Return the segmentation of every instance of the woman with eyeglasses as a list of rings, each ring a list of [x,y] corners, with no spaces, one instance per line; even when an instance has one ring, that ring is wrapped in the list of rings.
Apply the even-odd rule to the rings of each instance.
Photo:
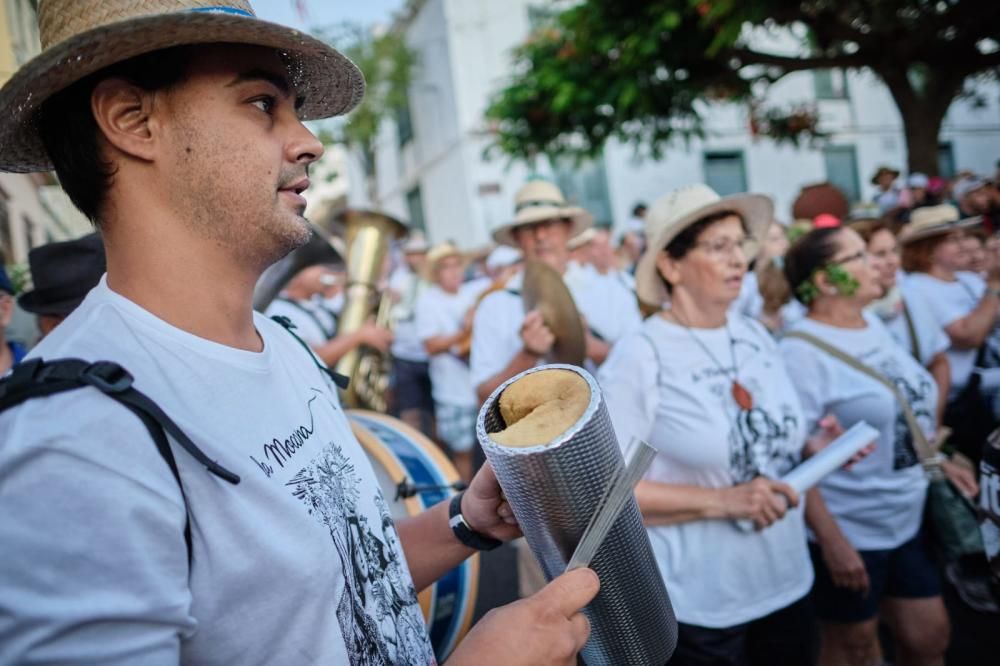
[[[939,576],[921,530],[927,483],[900,405],[887,386],[806,340],[786,335],[779,344],[803,408],[807,427],[832,411],[845,429],[863,420],[880,431],[874,452],[848,470],[834,472],[808,493],[805,516],[813,534],[810,549],[816,574],[813,598],[822,625],[820,664],[882,664],[877,628],[880,615],[889,625],[895,640],[898,663],[940,664],[949,639],[949,623],[942,600]],[[794,295],[809,309],[806,317],[792,326],[790,332],[810,334],[888,378],[905,397],[930,442],[937,428],[937,385],[929,372],[900,345],[868,307],[884,290],[862,237],[849,228],[816,229],[795,242],[786,256],[785,272]],[[975,480],[948,462],[945,473],[966,490],[975,491]]]
[[[658,453],[636,493],[657,561],[680,623],[678,647],[670,664],[803,664],[811,662],[811,618],[808,597],[813,578],[808,556],[804,524],[795,490],[776,480],[800,462],[808,433],[799,402],[771,335],[758,321],[731,311],[759,238],[772,220],[773,205],[766,196],[747,194],[721,198],[705,185],[679,189],[654,202],[647,215],[648,248],[636,268],[637,296],[658,311],[616,345],[598,375],[619,442],[624,446],[637,437],[656,447]],[[819,448],[839,429],[836,422],[832,422],[809,444]],[[751,520],[756,530],[740,531],[733,521]]]
[[[850,227],[860,235],[866,244],[870,264],[877,274],[882,295],[869,306],[869,310],[878,316],[897,342],[929,370],[938,388],[937,420],[942,421],[950,385],[950,365],[946,354],[950,341],[935,319],[930,309],[925,302],[907,281],[906,276],[901,270],[900,247],[889,221],[869,219],[852,223]]]

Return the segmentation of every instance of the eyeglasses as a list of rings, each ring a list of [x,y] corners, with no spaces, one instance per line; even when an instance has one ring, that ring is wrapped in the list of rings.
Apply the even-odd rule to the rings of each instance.
[[[829,265],[843,265],[861,259],[865,264],[869,264],[870,255],[865,249],[842,259],[829,262]]]
[[[756,247],[756,240],[751,237],[745,237],[736,241],[728,238],[722,238],[711,241],[701,241],[694,243],[694,246],[703,249],[707,255],[715,259],[725,258],[731,256],[738,249],[745,258]]]

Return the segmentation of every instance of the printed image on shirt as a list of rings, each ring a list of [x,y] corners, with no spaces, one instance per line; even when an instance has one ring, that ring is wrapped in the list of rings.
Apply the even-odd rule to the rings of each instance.
[[[782,405],[778,411],[770,411],[756,406],[748,410],[739,410],[729,435],[731,472],[736,483],[744,483],[762,475],[774,478],[780,477],[796,465],[798,457],[791,445],[790,438],[798,432],[799,424],[791,405]]]
[[[934,423],[935,417],[928,399],[933,387],[927,379],[921,378],[915,382],[904,376],[899,364],[892,358],[888,358],[877,368],[884,376],[891,380],[909,404],[918,423],[924,428]],[[894,460],[893,469],[898,470],[908,468],[919,463],[919,458],[915,450],[912,434],[902,409],[897,406],[897,413],[894,428]]]
[[[337,444],[330,442],[315,459],[287,484],[293,488],[293,494],[309,507],[309,512],[327,527],[341,561],[346,585],[336,612],[351,664],[377,665],[386,664],[426,664],[434,662],[414,588],[408,578],[398,555],[400,551],[398,536],[381,492],[377,491],[373,499],[381,515],[378,524],[370,524],[368,518],[359,511],[361,481],[353,465]]]

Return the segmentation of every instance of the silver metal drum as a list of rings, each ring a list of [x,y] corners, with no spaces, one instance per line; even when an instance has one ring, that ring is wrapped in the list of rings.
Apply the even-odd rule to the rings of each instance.
[[[611,478],[625,466],[599,385],[590,374],[576,366],[551,365],[531,369],[503,383],[484,404],[477,419],[477,437],[496,474],[506,497],[547,580],[563,572]],[[599,594],[585,610],[593,628],[590,638],[581,655],[587,664],[665,664],[673,653],[677,638],[677,622],[634,497],[631,497],[590,565],[602,581]],[[526,374],[557,368],[579,374],[590,386],[590,402],[579,421],[548,445],[519,448],[506,447],[492,440],[490,434],[505,428],[498,402],[505,389]]]

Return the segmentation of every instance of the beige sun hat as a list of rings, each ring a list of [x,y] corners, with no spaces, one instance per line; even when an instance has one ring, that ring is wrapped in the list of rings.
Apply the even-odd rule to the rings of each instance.
[[[916,208],[911,213],[910,220],[899,234],[897,240],[902,245],[925,238],[958,230],[977,226],[982,223],[982,216],[961,219],[961,213],[955,206],[947,204]]]
[[[47,99],[81,79],[108,66],[147,53],[176,46],[215,43],[230,43],[270,47],[279,51],[287,65],[290,82],[304,101],[298,113],[304,121],[344,114],[359,104],[364,92],[364,77],[352,62],[324,42],[291,28],[257,19],[249,2],[242,0],[41,0],[37,11],[42,52],[19,69],[0,91],[0,171],[33,172],[50,170],[52,165],[37,131],[36,114]]]
[[[594,241],[597,236],[597,231],[594,227],[589,227],[569,240],[567,245],[570,250],[576,250]]]
[[[669,295],[656,267],[657,257],[678,234],[702,218],[721,212],[732,212],[739,215],[745,222],[750,237],[761,240],[773,218],[774,207],[771,198],[758,194],[743,194],[721,197],[707,185],[698,184],[678,189],[656,200],[649,209],[646,216],[646,235],[649,242],[646,250],[638,262],[635,275],[637,295],[642,302],[651,307],[661,307],[669,300]]]
[[[499,244],[516,246],[512,233],[514,228],[521,225],[553,219],[570,219],[572,226],[570,237],[575,236],[592,225],[594,218],[583,208],[569,205],[559,187],[548,181],[534,180],[525,184],[515,195],[515,216],[514,220],[495,229],[492,238]]]

